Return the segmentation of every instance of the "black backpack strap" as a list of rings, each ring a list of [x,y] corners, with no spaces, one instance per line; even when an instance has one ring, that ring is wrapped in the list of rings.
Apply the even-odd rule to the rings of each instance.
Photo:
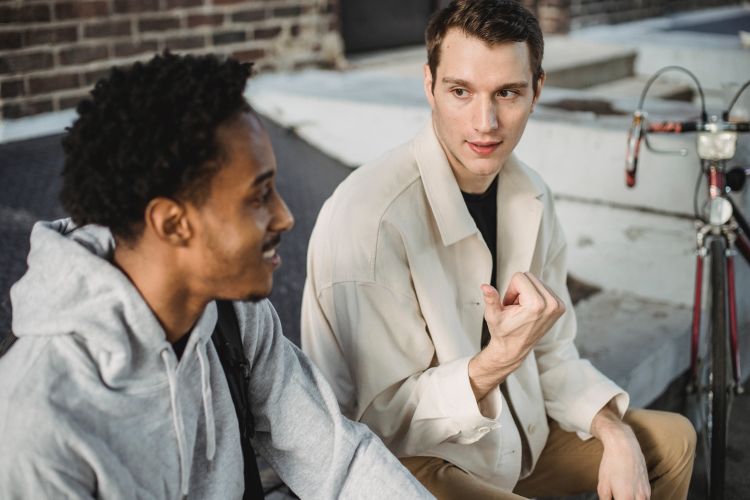
[[[12,332],[8,331],[4,337],[0,341],[0,357],[2,357],[10,348],[15,342],[17,338]]]
[[[241,445],[243,455],[245,487],[243,500],[265,498],[255,455],[250,439],[254,434],[254,422],[250,407],[249,389],[250,371],[250,366],[245,356],[237,317],[231,301],[225,301],[217,300],[218,318],[216,327],[212,335],[212,340],[219,356],[227,381],[236,412],[239,425]]]

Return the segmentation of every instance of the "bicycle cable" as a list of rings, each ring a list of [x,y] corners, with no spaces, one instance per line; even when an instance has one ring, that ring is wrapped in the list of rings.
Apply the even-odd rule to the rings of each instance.
[[[663,68],[656,72],[647,82],[642,92],[637,109],[642,111],[644,105],[647,93],[654,81],[665,72],[673,70],[686,73],[693,81],[700,95],[701,107],[701,118],[703,122],[707,122],[707,117],[704,92],[697,78],[692,72],[681,66],[672,65]]]
[[[734,96],[727,108],[727,109],[723,114],[722,119],[725,121],[729,121],[729,116],[733,107],[736,103],[740,96],[750,85],[750,80],[749,80],[743,84]]]

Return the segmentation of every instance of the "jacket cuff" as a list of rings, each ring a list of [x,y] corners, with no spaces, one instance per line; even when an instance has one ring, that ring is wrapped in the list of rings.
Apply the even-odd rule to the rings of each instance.
[[[593,437],[590,431],[593,420],[600,410],[606,406],[614,398],[618,416],[622,419],[629,405],[629,395],[622,389],[613,382],[608,380],[600,383],[584,392],[583,395],[576,400],[573,406],[575,410],[571,420],[574,426],[578,428],[576,431],[577,436],[583,440],[587,440]]]
[[[458,432],[446,441],[461,444],[470,444],[476,442],[494,429],[500,427],[499,418],[502,407],[502,399],[498,388],[492,389],[481,401],[477,402],[469,380],[468,365],[471,357],[464,357],[435,367],[437,387],[441,393],[438,400],[442,402],[444,416],[450,418],[457,426]]]

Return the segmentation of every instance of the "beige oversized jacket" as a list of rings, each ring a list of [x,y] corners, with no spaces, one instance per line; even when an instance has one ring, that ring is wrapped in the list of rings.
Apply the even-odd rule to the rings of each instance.
[[[444,458],[465,470],[511,490],[521,475],[521,440],[501,391],[496,388],[477,405],[468,378],[468,361],[479,351],[484,307],[480,284],[490,282],[491,255],[469,212],[430,122],[413,141],[356,170],[340,185],[321,210],[310,243],[302,312],[302,348],[329,379],[345,415],[368,424],[397,456],[434,456]],[[531,271],[563,298],[568,309],[506,382],[535,464],[548,436],[547,415],[586,440],[593,416],[614,396],[621,415],[629,405],[626,393],[579,356],[574,344],[577,323],[566,286],[566,245],[548,188],[535,172],[512,156],[498,175],[497,285],[503,293],[514,271]]]

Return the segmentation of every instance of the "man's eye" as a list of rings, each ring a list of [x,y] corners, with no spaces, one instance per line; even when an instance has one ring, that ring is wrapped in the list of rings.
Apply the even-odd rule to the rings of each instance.
[[[502,98],[509,98],[518,95],[518,92],[512,90],[504,89],[499,91],[498,91],[497,95]]]
[[[466,90],[461,88],[457,88],[452,90],[455,96],[460,97],[464,97],[467,95],[467,91]]]

